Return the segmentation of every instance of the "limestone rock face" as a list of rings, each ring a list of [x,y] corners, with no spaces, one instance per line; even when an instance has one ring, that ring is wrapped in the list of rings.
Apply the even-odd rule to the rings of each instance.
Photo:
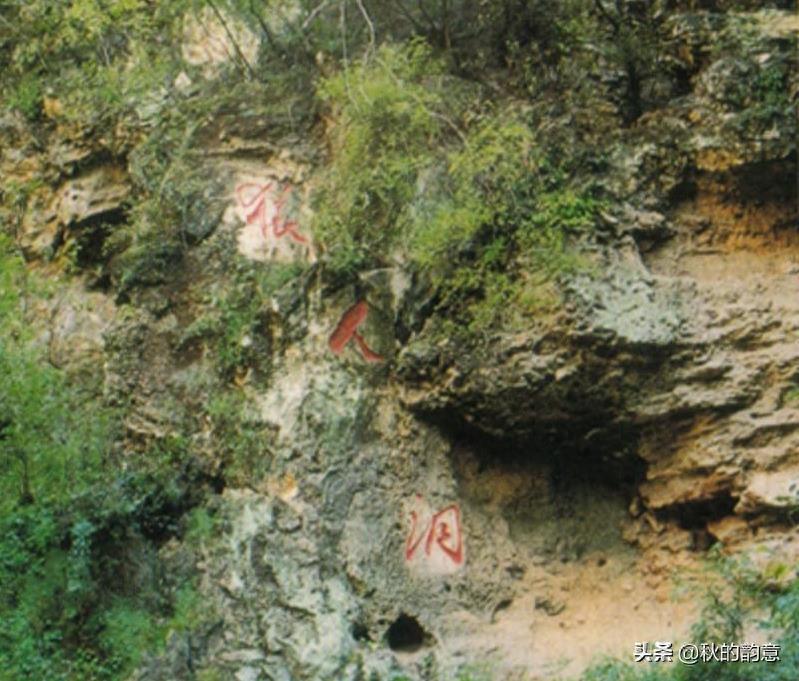
[[[313,181],[320,155],[291,131],[280,138],[260,105],[221,113],[204,128],[198,162],[214,176],[223,210],[190,226],[177,277],[165,284],[159,280],[129,305],[78,278],[30,316],[52,363],[70,370],[94,367],[107,404],[126,407],[122,448],[131,457],[192,427],[186,446],[205,479],[216,483],[214,533],[197,548],[175,540],[160,548],[166,575],[192,576],[207,615],[192,632],[171,632],[164,652],[144,662],[133,678],[143,681],[219,678],[252,681],[344,681],[452,678],[488,661],[500,678],[550,678],[583,668],[596,652],[629,655],[630,641],[663,639],[662,620],[673,622],[675,636],[688,629],[696,606],[668,601],[671,569],[687,566],[716,539],[728,548],[766,542],[790,551],[799,477],[799,248],[793,123],[765,109],[752,112],[741,86],[790,60],[791,18],[776,12],[751,17],[754,59],[739,59],[710,50],[710,35],[732,30],[729,20],[706,13],[678,15],[671,26],[677,57],[688,76],[684,94],[644,116],[606,149],[607,172],[598,180],[613,202],[580,246],[592,267],[561,282],[564,303],[516,326],[496,328],[467,347],[435,334],[436,314],[424,282],[397,260],[345,284],[328,281],[311,230]],[[19,193],[16,238],[36,267],[44,267],[74,232],[112,223],[124,212],[131,191],[127,168],[86,147],[85,138],[63,140],[37,156],[14,122],[1,121],[0,165],[22,183],[44,166],[55,180]],[[183,56],[209,79],[228,62],[255,61],[259,41],[250,30],[207,12],[186,25]],[[243,471],[218,484],[231,463],[224,453],[243,433],[218,429],[209,405],[232,385],[242,398],[233,408],[257,439]],[[254,282],[271,286],[267,301],[243,317],[229,300],[250,302]],[[590,630],[597,611],[608,613],[614,632]],[[218,365],[221,354],[236,356],[233,368]],[[179,90],[189,92],[193,75],[182,77]],[[577,667],[563,668],[564,655],[573,656]],[[794,72],[786,86],[798,91]]]
[[[125,170],[111,166],[104,166],[78,176],[63,183],[53,196],[47,188],[37,191],[30,200],[29,207],[22,222],[20,244],[28,257],[39,257],[52,255],[64,237],[64,231],[68,229],[78,230],[98,221],[109,220],[118,220],[130,191]]]
[[[245,24],[225,13],[215,12],[207,6],[202,12],[196,15],[189,15],[185,23],[182,50],[183,57],[189,65],[203,67],[207,76],[215,76],[220,66],[228,62],[234,62],[238,59],[244,60],[249,64],[255,64],[259,47],[259,39]]]
[[[642,144],[619,147],[611,160],[612,172],[602,181],[620,200],[590,247],[597,274],[566,281],[569,303],[556,317],[535,319],[528,329],[498,333],[472,352],[426,341],[424,331],[402,350],[399,369],[407,406],[439,422],[460,424],[538,451],[551,451],[554,436],[560,454],[646,462],[638,489],[645,506],[664,515],[711,507],[750,517],[778,510],[786,491],[771,471],[796,463],[799,404],[795,399],[799,325],[797,207],[795,176],[796,154],[787,118],[745,110],[749,95],[736,87],[744,70],[755,80],[769,69],[782,69],[791,27],[759,14],[746,18],[757,59],[701,56],[706,19],[688,16],[674,18],[674,34],[706,64],[694,75],[692,92],[670,107],[647,115],[636,133]],[[726,18],[714,30],[733,31]],[[794,71],[788,88],[797,88]]]

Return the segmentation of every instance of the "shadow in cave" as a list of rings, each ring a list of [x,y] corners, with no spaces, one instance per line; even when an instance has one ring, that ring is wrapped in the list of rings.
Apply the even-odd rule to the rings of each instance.
[[[621,539],[622,522],[628,518],[628,507],[645,475],[646,463],[637,455],[638,433],[633,427],[610,427],[592,422],[552,424],[519,437],[498,437],[487,434],[472,426],[451,421],[438,423],[453,443],[451,454],[462,500],[489,509],[499,509],[508,526],[511,540],[532,558],[567,562],[616,547],[627,550]]]
[[[472,452],[481,471],[489,467],[510,470],[529,468],[549,468],[551,482],[556,491],[566,489],[577,481],[603,486],[632,496],[643,479],[646,471],[646,462],[637,455],[638,431],[634,427],[612,425],[599,421],[570,422],[544,424],[538,430],[526,432],[518,436],[509,435],[504,437],[491,435],[472,425],[449,418],[439,418],[434,422],[448,437],[453,444],[453,456],[457,457],[460,452]]]

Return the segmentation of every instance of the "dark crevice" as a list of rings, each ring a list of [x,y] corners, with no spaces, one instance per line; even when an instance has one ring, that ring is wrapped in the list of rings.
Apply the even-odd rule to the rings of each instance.
[[[73,178],[78,178],[98,169],[112,167],[123,169],[127,166],[127,156],[116,154],[108,149],[104,148],[95,150],[89,155],[84,158],[76,160],[69,168],[66,175]]]
[[[674,205],[695,199],[698,193],[698,185],[696,179],[693,177],[686,177],[671,190],[668,201],[670,205]]]
[[[371,642],[372,640],[367,626],[363,622],[357,621],[352,623],[350,631],[354,640],[360,642]]]
[[[797,196],[797,183],[784,178],[795,178],[797,173],[797,154],[794,150],[785,160],[754,162],[745,164],[731,172],[738,196],[742,201],[761,203],[765,201],[785,203],[795,207]]]
[[[528,431],[518,437],[498,437],[490,435],[471,425],[448,418],[435,419],[435,423],[453,443],[453,456],[457,457],[462,449],[475,453],[481,471],[494,466],[511,470],[546,465],[551,472],[551,482],[554,490],[561,490],[581,483],[598,484],[620,492],[632,498],[645,475],[646,463],[637,455],[638,443],[638,430],[631,426],[607,427],[613,420],[603,415],[595,419],[544,424],[536,431]]]
[[[433,641],[432,637],[421,625],[415,617],[402,613],[397,618],[389,627],[386,632],[385,638],[390,649],[395,652],[406,653],[413,653],[418,651],[424,647],[431,645]]]
[[[74,233],[77,247],[76,252],[76,265],[81,268],[86,268],[104,263],[106,256],[104,249],[105,242],[114,227],[124,225],[127,221],[127,210],[120,208],[86,218],[76,225],[72,226],[70,231]]]
[[[706,530],[707,523],[732,515],[738,499],[729,492],[725,491],[709,499],[686,502],[657,511],[658,519],[676,521],[681,528],[697,532]]]

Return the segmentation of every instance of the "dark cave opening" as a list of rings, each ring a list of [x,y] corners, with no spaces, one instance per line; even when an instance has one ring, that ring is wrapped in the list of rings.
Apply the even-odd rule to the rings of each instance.
[[[798,187],[796,182],[785,181],[785,178],[795,176],[797,169],[797,153],[794,151],[784,159],[777,161],[773,160],[748,163],[730,172],[730,176],[733,181],[736,193],[742,201],[759,203],[768,202],[781,203],[792,209],[796,206],[797,192]]]
[[[507,526],[510,540],[533,561],[572,563],[590,555],[595,559],[609,550],[622,554],[628,545],[623,539],[623,523],[629,516],[629,507],[645,477],[647,463],[638,455],[639,430],[631,425],[614,424],[612,420],[585,419],[580,421],[551,421],[533,430],[527,430],[522,437],[498,437],[482,432],[470,425],[448,423],[445,432],[452,445],[450,456],[463,503],[469,503],[500,514]]]
[[[430,644],[432,638],[421,625],[416,618],[405,613],[401,613],[389,627],[386,632],[385,638],[390,649],[395,652],[404,653],[413,653]]]
[[[726,491],[718,495],[707,499],[683,503],[658,511],[656,515],[661,520],[674,521],[683,529],[691,532],[692,542],[692,550],[697,551],[705,551],[718,542],[718,538],[708,530],[708,523],[732,515],[739,498]]]
[[[126,223],[128,218],[127,211],[121,208],[102,213],[84,220],[78,225],[73,225],[70,230],[74,237],[74,263],[76,267],[82,270],[96,269],[96,276],[90,282],[90,287],[95,289],[106,290],[111,286],[111,279],[103,266],[109,258],[106,244],[109,236],[113,231]]]
[[[631,499],[645,476],[647,464],[638,454],[638,430],[631,426],[615,425],[611,427],[598,421],[550,423],[516,437],[504,437],[490,435],[469,424],[455,424],[451,421],[438,423],[453,443],[453,456],[457,458],[466,449],[475,455],[480,471],[493,467],[511,471],[546,467],[553,491],[557,493],[579,485],[601,486],[622,494]]]
[[[732,515],[738,499],[729,492],[725,492],[707,499],[687,502],[669,507],[658,512],[657,515],[659,519],[676,521],[682,529],[696,531],[705,530],[708,523]]]

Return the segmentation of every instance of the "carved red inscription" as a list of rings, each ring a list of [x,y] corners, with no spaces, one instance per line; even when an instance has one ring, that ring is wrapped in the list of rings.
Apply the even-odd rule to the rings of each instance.
[[[245,214],[247,224],[254,224],[258,225],[264,238],[268,238],[270,227],[273,235],[277,238],[287,235],[297,243],[307,244],[308,240],[298,232],[298,223],[283,216],[284,207],[291,193],[291,188],[287,186],[277,192],[275,197],[272,190],[273,186],[272,181],[265,184],[243,183],[236,188],[236,197]],[[272,205],[271,218],[268,209],[268,201],[271,197]]]
[[[344,349],[350,341],[354,340],[364,359],[369,362],[381,362],[384,358],[369,347],[364,339],[357,331],[358,327],[364,322],[368,314],[368,304],[364,301],[359,301],[347,310],[342,316],[338,324],[329,339],[329,346],[332,352],[337,355],[342,353]]]
[[[435,551],[440,551],[453,563],[458,566],[463,563],[463,541],[459,506],[453,504],[432,515],[428,523],[424,524],[420,523],[418,514],[416,510],[411,511],[411,528],[406,540],[405,551],[406,562],[412,560],[418,549],[423,544],[424,556],[431,557]]]

